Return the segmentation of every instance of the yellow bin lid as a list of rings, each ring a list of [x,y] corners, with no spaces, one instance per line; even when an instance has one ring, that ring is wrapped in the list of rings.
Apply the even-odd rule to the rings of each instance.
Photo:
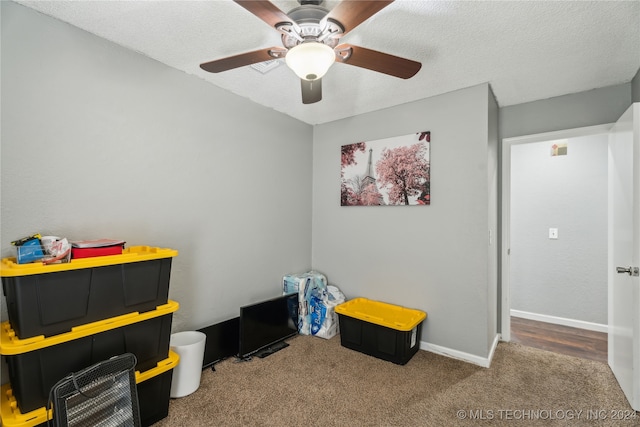
[[[141,313],[134,312],[86,324],[74,327],[70,332],[64,333],[47,337],[41,335],[24,339],[18,339],[8,320],[0,324],[0,355],[17,355],[37,350],[103,332],[165,315],[170,314],[178,310],[179,305],[176,301],[169,300],[167,304],[160,305],[154,310]]]
[[[33,427],[41,424],[52,418],[52,410],[47,411],[46,406],[23,414],[20,412],[9,382],[1,386],[0,407],[0,415],[1,425],[5,427]],[[169,357],[159,362],[156,367],[142,373],[135,371],[136,383],[137,384],[155,377],[176,367],[179,362],[179,355],[169,349]]]
[[[335,311],[340,314],[400,331],[410,331],[427,317],[426,313],[416,309],[412,309],[377,301],[370,300],[365,298],[357,298],[339,305],[335,307]]]
[[[173,249],[144,246],[132,246],[124,249],[122,255],[114,255],[72,259],[69,263],[50,264],[46,265],[38,262],[23,264],[18,264],[15,257],[3,258],[0,264],[0,277],[13,277],[56,272],[112,265],[153,260],[178,256],[178,251]]]

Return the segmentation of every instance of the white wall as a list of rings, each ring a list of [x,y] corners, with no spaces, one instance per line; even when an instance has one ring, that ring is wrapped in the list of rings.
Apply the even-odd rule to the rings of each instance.
[[[3,257],[12,255],[10,241],[39,231],[75,239],[106,237],[126,239],[128,245],[165,246],[180,251],[173,264],[169,296],[182,305],[174,317],[174,330],[197,328],[237,315],[239,306],[280,294],[282,275],[311,268],[311,181],[312,127],[239,97],[117,45],[13,3],[2,2],[2,11],[1,248]]]
[[[313,170],[313,267],[328,274],[329,279],[343,290],[349,298],[360,296],[423,310],[429,314],[424,326],[422,340],[428,343],[482,357],[487,356],[496,331],[495,309],[495,238],[489,246],[489,226],[495,226],[496,197],[495,163],[489,166],[489,137],[497,146],[497,107],[494,100],[490,116],[490,88],[485,84],[419,101],[314,127]],[[345,144],[431,130],[431,206],[340,207],[340,147]]]
[[[568,155],[554,157],[550,156],[552,141],[511,145],[511,309],[607,325],[607,134],[568,138]],[[549,240],[548,233],[551,227],[559,229],[558,240]]]

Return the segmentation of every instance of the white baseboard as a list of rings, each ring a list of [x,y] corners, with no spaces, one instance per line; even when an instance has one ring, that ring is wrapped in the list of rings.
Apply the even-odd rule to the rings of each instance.
[[[601,324],[565,318],[541,314],[533,313],[511,309],[510,312],[511,316],[532,320],[555,324],[577,328],[606,333],[608,332],[608,326],[605,324]]]
[[[499,334],[495,336],[488,357],[483,357],[460,351],[422,341],[420,343],[420,349],[444,356],[449,357],[467,362],[487,368],[490,367],[494,353],[500,339],[500,335]]]

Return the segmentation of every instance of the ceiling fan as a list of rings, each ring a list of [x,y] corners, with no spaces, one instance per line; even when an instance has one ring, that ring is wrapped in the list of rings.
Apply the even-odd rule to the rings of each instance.
[[[333,63],[337,62],[364,68],[400,78],[407,79],[415,75],[421,68],[421,63],[370,49],[345,43],[339,44],[340,38],[385,7],[391,4],[394,0],[343,0],[330,11],[320,5],[324,0],[298,0],[300,5],[286,14],[268,0],[232,0],[281,33],[283,47],[274,47],[257,50],[200,64],[203,70],[214,73],[225,71],[252,64],[277,59],[284,58],[287,64],[301,79],[302,101],[305,105],[322,100],[322,90],[321,79]]]

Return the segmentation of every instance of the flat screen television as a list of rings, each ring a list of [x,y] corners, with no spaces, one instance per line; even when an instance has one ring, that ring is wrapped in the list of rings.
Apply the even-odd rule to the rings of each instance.
[[[225,321],[197,330],[206,334],[205,348],[203,360],[203,369],[210,367],[215,370],[214,365],[219,362],[227,358],[236,356],[239,348],[239,316]]]
[[[266,301],[240,307],[239,344],[238,358],[245,359],[253,355],[264,357],[289,345],[283,341],[298,334],[298,293],[280,296]]]

